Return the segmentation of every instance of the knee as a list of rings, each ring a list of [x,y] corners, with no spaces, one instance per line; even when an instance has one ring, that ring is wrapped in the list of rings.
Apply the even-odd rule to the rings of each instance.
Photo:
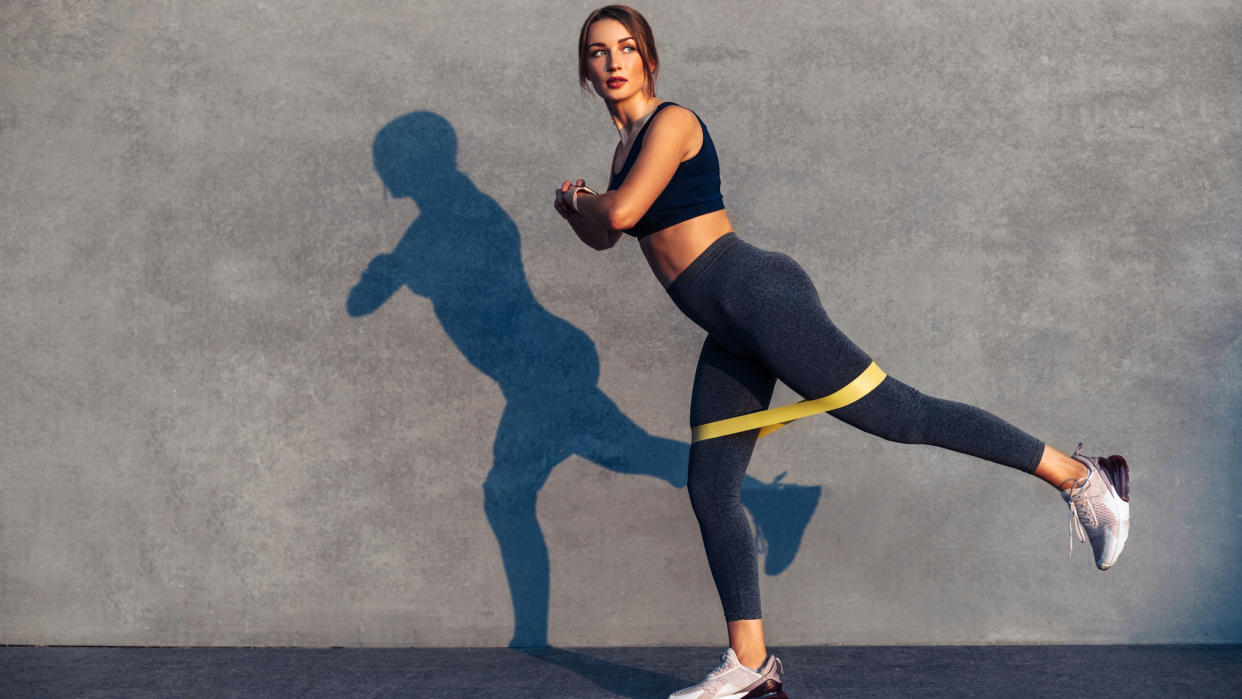
[[[691,468],[688,475],[686,490],[694,512],[698,516],[701,510],[705,509],[709,504],[712,497],[710,485],[700,474],[696,473],[695,469]]]
[[[892,441],[905,444],[921,444],[926,442],[927,412],[926,403],[927,397],[918,391],[907,386],[907,391],[903,398],[905,405],[904,411],[898,414],[904,415],[904,419],[894,421],[890,428],[892,435],[888,438]]]
[[[900,402],[900,407],[895,412],[901,419],[893,420],[890,429],[892,435],[889,439],[895,442],[907,444],[921,444],[926,443],[926,439],[928,419],[928,404],[929,397],[910,386],[900,383],[896,383],[894,393],[895,399]]]
[[[719,469],[725,467],[725,464],[714,463],[709,466],[704,464],[696,464],[692,459],[688,474],[687,491],[694,513],[699,520],[712,519],[720,512],[740,505],[740,483],[738,488],[728,487],[727,479],[721,479]]]
[[[930,398],[912,387],[889,377],[878,387],[864,398],[842,410],[842,419],[875,435],[890,441],[907,444],[926,444],[928,417],[927,404]]]

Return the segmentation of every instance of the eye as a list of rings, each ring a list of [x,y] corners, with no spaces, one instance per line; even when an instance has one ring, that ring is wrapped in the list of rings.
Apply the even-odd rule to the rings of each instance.
[[[633,52],[637,50],[635,46],[626,46],[622,48],[622,51],[629,52]]]
[[[593,51],[589,55],[592,57],[599,57],[604,55],[605,51],[602,49],[598,49]]]

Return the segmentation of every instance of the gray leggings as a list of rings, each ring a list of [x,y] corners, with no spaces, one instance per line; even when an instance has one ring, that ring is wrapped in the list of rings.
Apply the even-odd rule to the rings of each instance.
[[[714,242],[667,289],[677,307],[708,333],[696,370],[691,407],[692,426],[768,408],[777,378],[806,399],[821,398],[845,386],[868,367],[872,359],[836,328],[824,311],[814,285],[799,265],[786,255],[758,249],[730,233]],[[757,560],[753,535],[740,501],[740,488],[759,431],[751,431],[697,442],[691,446],[687,488],[700,527],[711,571],[728,621],[761,618]],[[890,376],[865,397],[830,414],[869,433],[895,442],[936,445],[1031,473],[1038,466],[1044,443],[987,412],[966,404],[929,397]]]

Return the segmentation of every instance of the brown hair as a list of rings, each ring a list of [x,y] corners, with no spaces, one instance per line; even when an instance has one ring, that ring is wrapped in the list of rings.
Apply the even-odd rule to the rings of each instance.
[[[587,37],[589,28],[593,23],[605,19],[612,19],[622,24],[628,31],[635,42],[637,50],[643,62],[646,79],[644,90],[650,97],[654,97],[659,63],[652,30],[643,15],[633,8],[622,5],[609,5],[593,11],[587,18],[583,25],[580,33],[578,57],[578,71],[580,84],[584,91],[588,89],[587,65],[588,57]]]

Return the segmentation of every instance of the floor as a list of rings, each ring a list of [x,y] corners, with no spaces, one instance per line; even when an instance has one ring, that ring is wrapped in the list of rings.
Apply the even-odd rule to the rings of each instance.
[[[660,697],[700,679],[717,664],[719,649],[678,647],[515,650],[507,649],[366,649],[54,647],[0,646],[0,697],[510,697]],[[785,662],[785,689],[791,697],[1091,697],[1242,697],[1242,645],[1212,646],[854,646],[793,647],[773,649]]]

